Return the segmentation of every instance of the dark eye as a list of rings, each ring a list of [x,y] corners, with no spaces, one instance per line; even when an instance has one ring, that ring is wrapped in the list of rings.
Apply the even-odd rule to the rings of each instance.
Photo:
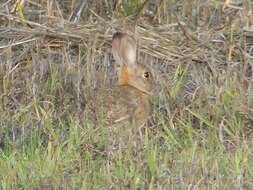
[[[143,77],[147,79],[150,78],[150,73],[149,72],[145,72],[143,76],[145,76]]]

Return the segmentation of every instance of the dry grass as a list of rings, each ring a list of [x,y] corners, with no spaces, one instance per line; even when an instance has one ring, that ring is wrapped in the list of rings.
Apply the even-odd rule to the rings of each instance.
[[[252,133],[253,117],[253,88],[252,84],[253,48],[253,5],[251,0],[233,0],[221,1],[196,0],[180,1],[168,0],[146,1],[137,0],[127,1],[98,1],[50,0],[46,1],[34,0],[8,0],[0,3],[0,189],[253,189]],[[110,86],[115,83],[115,70],[110,50],[112,33],[119,30],[129,32],[139,40],[139,54],[138,59],[151,67],[156,79],[156,92],[151,101],[153,109],[149,124],[144,130],[142,138],[137,145],[135,137],[122,140],[126,147],[109,154],[104,147],[109,138],[117,138],[117,134],[111,136],[105,128],[92,129],[80,116],[85,106],[90,90],[104,85]]]

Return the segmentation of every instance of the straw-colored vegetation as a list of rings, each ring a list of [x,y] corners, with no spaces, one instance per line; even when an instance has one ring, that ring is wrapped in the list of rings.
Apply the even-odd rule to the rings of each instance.
[[[0,189],[6,190],[13,189],[253,189],[253,78],[252,74],[253,60],[253,2],[249,0],[158,0],[154,1],[134,0],[97,1],[87,0],[0,0]],[[156,82],[156,88],[151,101],[152,112],[147,126],[142,129],[142,134],[129,134],[127,138],[120,138],[118,134],[113,135],[104,127],[93,128],[82,116],[91,89],[114,85],[116,80],[114,62],[111,53],[111,44],[112,34],[116,31],[125,31],[138,39],[139,49],[138,61],[151,66]],[[125,145],[110,152],[106,147],[108,141],[114,139]]]

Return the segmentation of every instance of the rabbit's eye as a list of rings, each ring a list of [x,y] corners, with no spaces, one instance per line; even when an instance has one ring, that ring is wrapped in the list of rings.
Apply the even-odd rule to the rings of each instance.
[[[149,72],[145,72],[143,76],[144,76],[144,78],[148,79],[150,77],[150,73]]]

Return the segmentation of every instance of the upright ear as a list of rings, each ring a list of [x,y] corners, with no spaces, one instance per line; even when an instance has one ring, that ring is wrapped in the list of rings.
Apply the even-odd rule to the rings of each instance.
[[[123,65],[132,65],[136,64],[136,52],[137,48],[136,41],[134,38],[129,36],[129,35],[118,32],[113,35],[112,46],[112,50],[113,56],[116,61],[116,63],[122,66]]]

